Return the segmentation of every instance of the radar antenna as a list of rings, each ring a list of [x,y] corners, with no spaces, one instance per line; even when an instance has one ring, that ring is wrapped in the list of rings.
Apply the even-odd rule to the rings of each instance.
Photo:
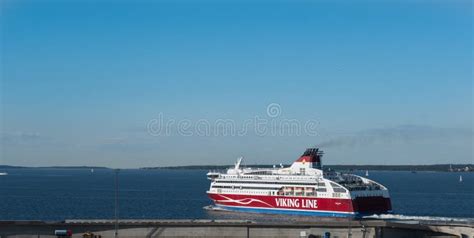
[[[234,168],[236,171],[239,170],[240,165],[242,161],[243,157],[239,157],[236,163],[235,164],[235,168]]]

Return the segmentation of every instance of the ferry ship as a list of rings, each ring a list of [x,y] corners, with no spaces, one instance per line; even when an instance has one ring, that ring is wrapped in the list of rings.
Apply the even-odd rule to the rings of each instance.
[[[242,158],[238,159],[234,167],[228,169],[225,173],[209,172],[207,176],[211,183],[207,194],[218,208],[227,210],[268,213],[307,215],[339,217],[352,217],[373,214],[390,213],[392,209],[388,189],[381,184],[367,178],[358,175],[328,171],[323,171],[322,166],[323,151],[317,148],[309,148],[289,167],[282,166],[262,169],[248,168],[241,168]]]

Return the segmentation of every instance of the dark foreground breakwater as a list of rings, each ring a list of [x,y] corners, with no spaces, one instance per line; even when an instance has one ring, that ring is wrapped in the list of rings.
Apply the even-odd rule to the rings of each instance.
[[[84,237],[92,234],[97,237],[114,237],[117,230],[117,237],[125,237],[129,238],[140,237],[224,237],[228,238],[235,237],[286,237],[318,237],[389,238],[434,237],[438,238],[445,237],[453,237],[470,238],[474,237],[474,229],[472,224],[451,224],[408,222],[376,220],[343,220],[330,218],[316,222],[286,223],[256,222],[241,220],[121,220],[117,223],[113,220],[68,220],[61,222],[19,221],[0,221],[0,238],[18,237],[27,238],[54,237],[55,230],[70,230],[73,237]]]

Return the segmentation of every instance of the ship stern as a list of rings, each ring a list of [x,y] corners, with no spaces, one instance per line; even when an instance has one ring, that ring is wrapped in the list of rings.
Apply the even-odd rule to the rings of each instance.
[[[390,197],[378,196],[370,196],[366,197],[357,197],[352,200],[354,210],[357,214],[362,215],[384,214],[391,213],[392,211],[392,207]]]

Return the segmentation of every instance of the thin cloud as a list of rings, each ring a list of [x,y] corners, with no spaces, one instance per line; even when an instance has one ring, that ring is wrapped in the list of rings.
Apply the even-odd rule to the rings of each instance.
[[[34,144],[42,142],[48,141],[51,139],[48,137],[44,136],[39,133],[35,132],[23,132],[19,131],[21,132],[5,133],[1,133],[0,136],[0,140],[3,145],[17,145]]]
[[[437,140],[468,138],[472,139],[474,134],[471,128],[440,128],[428,126],[416,125],[401,125],[401,126],[386,128],[378,128],[361,131],[350,135],[341,136],[323,141],[317,145],[323,148],[338,147],[350,147],[375,144],[400,143],[410,143],[418,141]]]

